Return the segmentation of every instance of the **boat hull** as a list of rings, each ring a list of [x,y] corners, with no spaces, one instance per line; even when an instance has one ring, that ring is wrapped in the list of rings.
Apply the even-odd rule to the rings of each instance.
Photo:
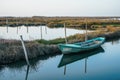
[[[99,47],[104,43],[105,39],[106,38],[100,37],[98,38],[92,39],[85,42],[81,42],[72,44],[59,44],[58,46],[60,50],[61,50],[63,54],[76,53],[77,52],[88,51],[92,49],[98,48]],[[100,43],[95,43],[95,41],[99,42]]]

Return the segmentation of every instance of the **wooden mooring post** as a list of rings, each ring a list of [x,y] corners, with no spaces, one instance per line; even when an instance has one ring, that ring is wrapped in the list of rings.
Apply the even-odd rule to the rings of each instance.
[[[40,26],[41,38],[42,41],[42,26]]]
[[[45,32],[47,35],[47,26],[45,26]]]
[[[27,25],[27,33],[29,33],[29,27]]]
[[[6,17],[6,22],[7,32],[8,34],[8,19]]]
[[[28,65],[30,65],[28,58],[28,57],[25,45],[23,39],[22,35],[20,35],[22,46],[24,51],[25,57],[27,64]]]
[[[88,35],[87,28],[87,19],[85,19],[85,32],[86,30],[85,35],[85,41],[89,40],[88,39]]]
[[[16,23],[17,31],[16,31],[18,35],[18,21],[16,17]]]
[[[65,41],[67,45],[67,38],[66,27],[64,22],[64,26],[65,36]]]
[[[18,25],[17,27],[17,35],[18,33]]]

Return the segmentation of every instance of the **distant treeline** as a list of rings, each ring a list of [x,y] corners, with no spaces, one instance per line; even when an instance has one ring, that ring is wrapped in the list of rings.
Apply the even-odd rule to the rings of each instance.
[[[18,26],[23,26],[21,25],[30,26],[37,26],[46,25],[51,28],[56,27],[63,27],[64,23],[66,24],[66,27],[75,28],[84,28],[87,22],[88,29],[89,28],[94,28],[100,26],[98,25],[102,25],[102,27],[105,27],[107,25],[113,25],[115,26],[120,25],[120,17],[67,17],[69,16],[63,17],[50,17],[38,16],[35,16],[31,17],[0,17],[0,26],[13,26],[11,27]]]

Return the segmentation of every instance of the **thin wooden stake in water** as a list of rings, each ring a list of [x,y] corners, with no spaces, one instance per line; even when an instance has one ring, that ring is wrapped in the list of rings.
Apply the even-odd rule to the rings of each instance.
[[[30,65],[28,58],[28,57],[25,45],[24,46],[24,42],[22,36],[23,35],[20,35],[21,41],[24,51],[25,57],[27,64],[28,65]]]
[[[85,41],[89,40],[88,39],[87,34],[87,20],[85,19],[86,24],[85,27],[86,31],[85,36]]]
[[[8,34],[8,19],[6,17],[6,22],[7,32]]]
[[[18,22],[16,17],[16,21],[17,33],[18,35]]]
[[[42,38],[42,26],[40,26],[41,36],[41,40]]]
[[[45,32],[47,35],[47,26],[45,26]]]
[[[67,45],[67,39],[66,28],[65,24],[64,22],[64,26],[65,34],[65,41]]]
[[[17,35],[18,33],[18,25],[17,27]]]
[[[27,34],[29,31],[29,27],[27,25]]]

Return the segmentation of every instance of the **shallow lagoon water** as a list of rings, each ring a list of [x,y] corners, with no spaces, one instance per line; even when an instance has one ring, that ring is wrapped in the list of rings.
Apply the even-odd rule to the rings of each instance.
[[[40,38],[47,40],[49,40],[59,38],[64,38],[64,28],[49,28],[46,26],[35,26],[27,27],[23,26],[15,27],[8,27],[8,28],[4,26],[5,27],[0,27],[0,38],[7,39],[15,39],[20,40],[20,35],[22,35],[25,41],[26,40],[31,40],[42,39]],[[78,33],[83,34],[81,33],[85,33],[85,30],[80,30],[67,28],[66,31],[67,29],[67,36],[73,35]],[[41,35],[41,31],[42,29],[42,33]],[[42,38],[41,36],[42,34]]]
[[[94,51],[89,52],[85,53],[87,56],[88,57],[82,57],[84,58],[79,60],[79,59],[74,61],[59,68],[58,67],[58,66],[60,62],[63,57],[63,55],[58,55],[50,57],[45,58],[43,57],[39,57],[38,59],[34,59],[31,63],[31,65],[28,72],[27,77],[26,76],[27,70],[27,66],[25,61],[17,62],[13,64],[7,65],[2,65],[0,68],[0,80],[120,80],[120,62],[119,64],[120,58],[120,40],[117,41],[107,42],[102,45],[102,52],[101,50],[94,53],[90,55],[87,54],[89,54]],[[84,53],[79,53],[76,55],[82,56],[81,54],[85,54]],[[73,59],[71,58],[70,58],[71,60],[68,59],[68,61],[71,61]],[[77,54],[73,55],[74,56]],[[66,70],[65,68],[66,66]]]

